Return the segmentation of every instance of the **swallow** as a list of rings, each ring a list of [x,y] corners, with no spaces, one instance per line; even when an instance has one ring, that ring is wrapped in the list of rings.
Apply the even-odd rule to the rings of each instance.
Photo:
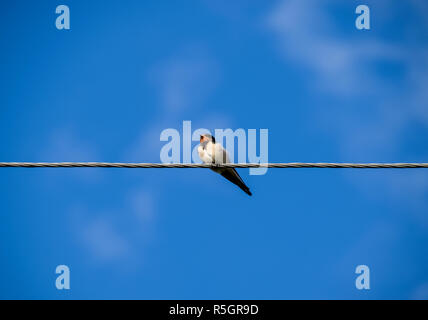
[[[198,147],[198,153],[200,158],[204,163],[209,164],[225,164],[230,163],[229,155],[222,145],[216,142],[214,137],[209,134],[205,134],[200,136],[200,144]],[[252,196],[250,189],[246,186],[244,182],[235,169],[236,168],[212,168],[210,169],[220,174],[225,178],[239,187],[246,193],[250,196]]]

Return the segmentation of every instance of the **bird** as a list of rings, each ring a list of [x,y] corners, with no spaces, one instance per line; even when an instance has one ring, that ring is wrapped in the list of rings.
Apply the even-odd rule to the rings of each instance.
[[[216,143],[215,138],[209,134],[200,135],[200,143],[197,150],[200,158],[205,164],[225,164],[230,163],[229,155],[227,151],[223,147],[220,143]],[[234,168],[215,168],[215,167],[210,170],[212,170],[218,173],[228,180],[236,185],[241,188],[244,192],[250,196],[252,196],[251,190],[247,186]]]

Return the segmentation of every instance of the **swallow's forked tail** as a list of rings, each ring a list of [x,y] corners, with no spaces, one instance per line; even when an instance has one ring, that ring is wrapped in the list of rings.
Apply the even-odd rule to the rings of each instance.
[[[222,172],[221,173],[222,176],[239,187],[246,193],[250,196],[252,196],[252,194],[250,190],[245,184],[242,179],[233,167],[233,170],[226,170]]]

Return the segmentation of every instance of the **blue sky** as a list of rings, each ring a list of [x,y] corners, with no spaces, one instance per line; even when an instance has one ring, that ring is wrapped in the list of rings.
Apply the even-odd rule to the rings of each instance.
[[[73,1],[17,1],[0,4],[0,161],[88,161],[159,162],[160,132],[167,128],[181,129],[183,120],[191,120],[193,128],[269,129],[269,162],[426,162],[428,158],[428,6],[425,1],[343,1],[339,0],[217,1]],[[0,298],[5,299],[328,299],[428,299],[428,171],[422,170],[271,169],[265,176],[248,175],[248,170],[238,170],[255,195],[251,198],[213,172],[203,169],[0,169]],[[360,31],[355,28],[355,7],[361,3],[371,7],[371,31]],[[371,290],[361,292],[355,288],[355,267],[362,264],[371,267]],[[61,3],[70,6],[71,30],[55,29],[55,7]],[[57,291],[55,268],[62,263],[71,269],[71,291]]]

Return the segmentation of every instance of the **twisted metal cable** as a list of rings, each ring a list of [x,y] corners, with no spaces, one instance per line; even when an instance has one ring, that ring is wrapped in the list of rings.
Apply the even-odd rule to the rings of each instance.
[[[304,163],[300,162],[288,163],[241,163],[219,164],[206,164],[188,163],[184,164],[178,163],[173,163],[169,164],[163,163],[121,163],[99,162],[0,162],[0,167],[43,168],[80,168],[84,167],[91,168],[222,168],[220,167],[227,168],[374,168],[428,168],[428,163]]]

